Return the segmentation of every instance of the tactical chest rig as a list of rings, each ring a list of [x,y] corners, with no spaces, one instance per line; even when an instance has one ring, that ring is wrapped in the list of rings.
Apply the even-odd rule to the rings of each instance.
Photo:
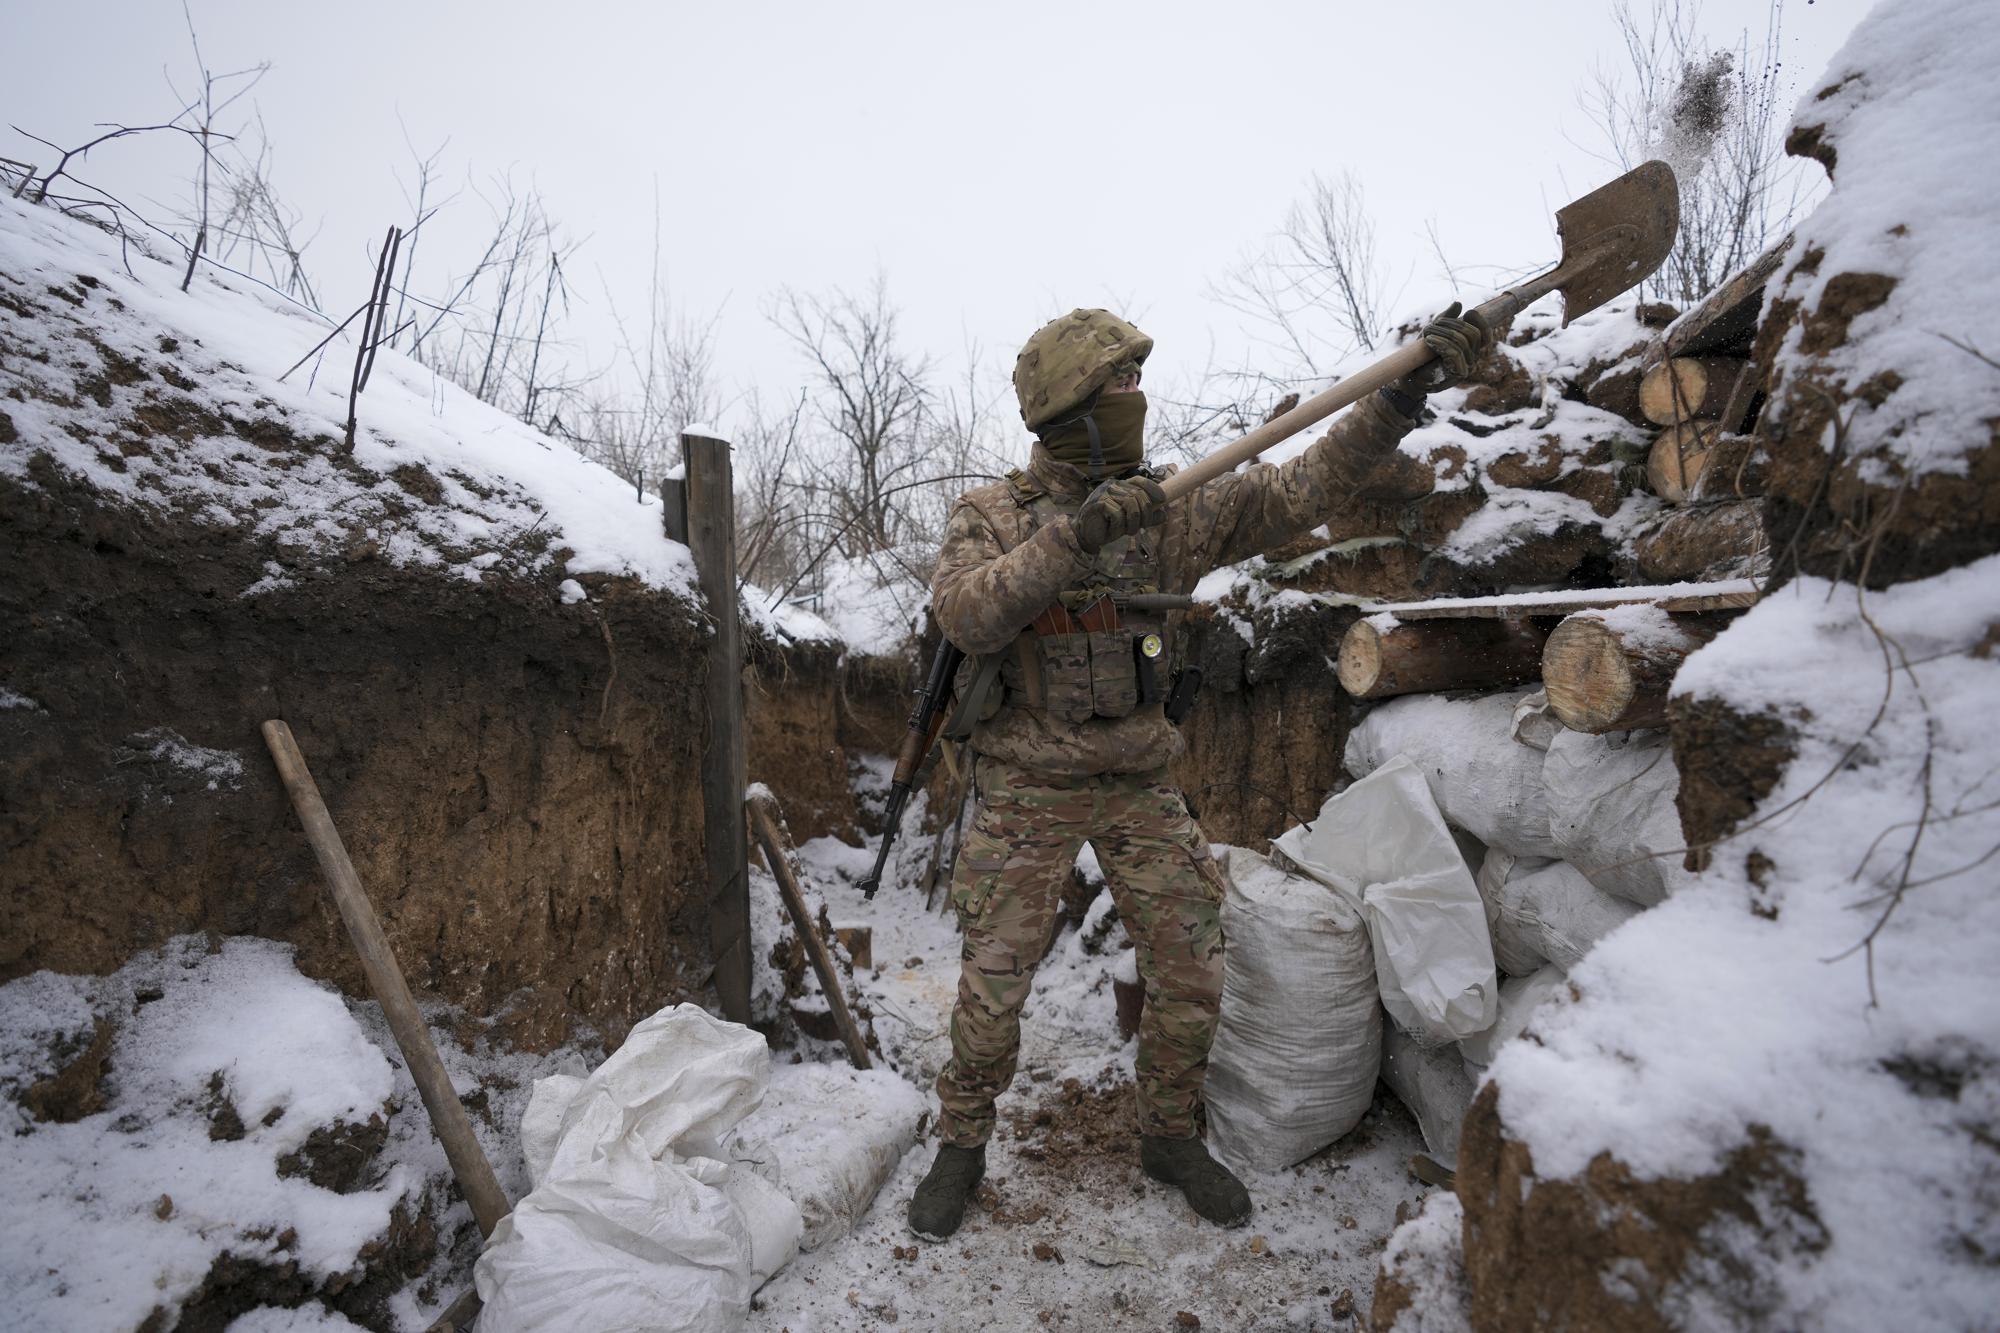
[[[944,733],[958,737],[992,716],[1005,704],[1050,714],[1076,726],[1094,717],[1114,719],[1168,701],[1163,679],[1168,667],[1168,612],[1191,605],[1191,598],[1160,593],[1159,531],[1148,529],[1107,544],[1078,586],[1065,591],[1021,632],[1009,648],[965,663],[955,692],[961,704]],[[1012,498],[1026,520],[1013,541],[1008,534],[1016,528],[987,519],[1005,552],[1069,511],[1026,473],[1017,469],[1005,479]]]

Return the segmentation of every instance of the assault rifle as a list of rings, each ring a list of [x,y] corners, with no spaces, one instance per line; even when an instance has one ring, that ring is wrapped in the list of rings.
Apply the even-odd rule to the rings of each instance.
[[[964,653],[949,641],[941,639],[924,686],[917,691],[917,701],[909,717],[907,731],[897,758],[885,811],[885,830],[874,866],[861,885],[865,899],[875,897],[918,771],[934,745],[947,717],[944,704]]]

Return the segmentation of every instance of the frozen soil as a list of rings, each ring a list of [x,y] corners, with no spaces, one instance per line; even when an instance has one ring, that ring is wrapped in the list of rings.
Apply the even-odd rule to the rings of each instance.
[[[1040,970],[1024,1021],[1021,1072],[1000,1105],[1000,1128],[989,1145],[987,1175],[961,1233],[941,1245],[920,1243],[905,1228],[904,1211],[936,1148],[929,1138],[909,1152],[852,1235],[795,1261],[760,1292],[749,1327],[771,1333],[885,1327],[916,1329],[1165,1328],[1336,1330],[1365,1326],[1378,1258],[1390,1231],[1419,1208],[1430,1190],[1408,1174],[1408,1162],[1423,1146],[1415,1122],[1386,1090],[1359,1128],[1333,1147],[1289,1170],[1247,1177],[1257,1209],[1247,1226],[1223,1231],[1195,1217],[1176,1192],[1140,1175],[1130,1085],[1136,1045],[1119,1037],[1111,982],[1125,941],[1100,894],[1087,914],[1056,941]],[[865,905],[856,887],[873,851],[823,837],[801,847],[803,867],[837,925],[871,924],[875,967],[856,978],[873,1011],[885,1062],[927,1091],[948,1054],[948,1018],[958,970],[958,933],[940,886],[937,912],[925,909],[920,839],[911,839],[875,903]]]

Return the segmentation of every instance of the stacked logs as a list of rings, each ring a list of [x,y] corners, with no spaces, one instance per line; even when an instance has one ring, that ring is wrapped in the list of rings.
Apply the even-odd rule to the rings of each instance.
[[[1551,712],[1568,729],[1593,734],[1664,725],[1671,682],[1685,656],[1717,635],[1755,594],[1747,591],[1707,597],[1584,608],[1557,615],[1536,616],[1533,603],[1494,607],[1468,606],[1467,614],[1402,620],[1387,612],[1356,621],[1343,638],[1336,671],[1343,687],[1356,698],[1374,700],[1415,693],[1494,690],[1540,681],[1547,692]]]
[[[1782,243],[1724,284],[1664,332],[1647,352],[1638,403],[1646,419],[1662,427],[1651,448],[1647,468],[1648,488],[1672,506],[1633,544],[1640,575],[1655,580],[1705,579],[1761,573],[1769,560],[1761,515],[1761,471],[1749,430],[1762,406],[1763,390],[1749,352],[1764,288],[1786,250]]]

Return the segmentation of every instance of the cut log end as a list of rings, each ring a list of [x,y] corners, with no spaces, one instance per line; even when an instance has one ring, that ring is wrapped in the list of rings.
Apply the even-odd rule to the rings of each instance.
[[[1550,634],[1543,656],[1543,678],[1552,711],[1568,729],[1591,734],[1665,725],[1667,696],[1673,679],[1686,655],[1713,637],[1728,622],[1728,615],[1674,616],[1650,607],[1645,614],[1608,617],[1602,612],[1585,612],[1569,617]]]
[[[1708,420],[1720,417],[1746,361],[1738,357],[1677,357],[1659,363],[1646,372],[1639,386],[1639,407],[1648,420],[1665,427],[1692,420]]]
[[[1707,464],[1717,438],[1715,425],[1701,422],[1688,422],[1662,430],[1649,452],[1647,467],[1648,484],[1653,493],[1673,504],[1686,503]]]

